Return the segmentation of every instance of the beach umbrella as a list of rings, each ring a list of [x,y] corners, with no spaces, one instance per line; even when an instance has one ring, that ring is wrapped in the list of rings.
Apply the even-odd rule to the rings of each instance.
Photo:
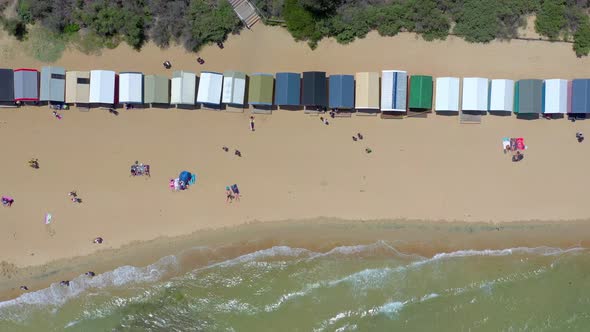
[[[186,171],[182,171],[179,176],[179,180],[184,182],[188,184],[192,177],[192,176],[190,172]]]

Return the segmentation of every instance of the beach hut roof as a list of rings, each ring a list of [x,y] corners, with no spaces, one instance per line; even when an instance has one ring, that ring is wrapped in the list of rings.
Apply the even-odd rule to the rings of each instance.
[[[12,69],[0,69],[0,102],[14,102],[14,73]]]
[[[276,105],[287,106],[297,106],[301,103],[300,99],[301,95],[301,73],[281,72],[283,73],[276,73],[275,102]]]
[[[435,110],[438,111],[444,111],[459,112],[459,90],[460,82],[459,78],[453,77],[440,77],[436,79],[436,87]]]
[[[39,101],[39,72],[35,69],[21,68],[14,71],[14,96],[16,101]]]
[[[469,77],[463,78],[462,110],[475,111],[487,111],[488,105],[488,94],[489,84],[487,78]]]
[[[251,75],[250,80],[249,94],[248,96],[250,104],[255,105],[264,105],[268,106],[273,104],[273,97],[274,79],[272,74],[262,73],[255,73]]]
[[[302,99],[301,103],[305,106],[315,106],[326,107],[328,106],[327,99],[327,87],[326,72],[312,71],[310,72],[303,72],[302,93]]]
[[[568,84],[567,80],[563,79],[549,79],[544,81],[544,106],[543,113],[551,114],[562,113],[567,113],[568,95]]]
[[[542,96],[543,90],[543,81],[536,79],[525,79],[517,82],[515,89],[515,102],[514,113],[527,114],[541,113],[543,100]]]
[[[41,68],[40,95],[40,101],[65,102],[65,82],[66,78],[65,74],[65,70],[63,67],[45,66]]]
[[[407,108],[407,72],[396,70],[382,70],[381,85],[381,111],[388,112],[405,112]]]
[[[119,75],[119,103],[139,104],[143,104],[143,74],[139,72],[121,72]]]
[[[413,75],[410,79],[410,89],[409,108],[414,109],[432,109],[433,82],[433,76],[417,75]]]
[[[223,87],[222,102],[226,104],[240,105],[244,105],[245,94],[246,78],[246,74],[242,72],[232,71],[226,71],[223,76]]]
[[[355,107],[357,109],[374,109],[376,110],[380,108],[379,91],[379,73],[375,72],[357,72],[356,75]]]
[[[331,75],[329,79],[329,108],[350,109],[354,108],[354,75]]]
[[[90,86],[89,101],[90,103],[109,104],[115,104],[115,80],[116,75],[114,71],[106,70],[91,70],[90,73]]]
[[[90,85],[90,72],[86,71],[66,71],[66,103],[89,103]]]
[[[147,104],[170,104],[170,83],[168,78],[164,76],[158,75],[145,75],[144,78],[144,102]]]
[[[590,113],[590,79],[574,79],[572,82],[572,88],[571,113]]]
[[[196,88],[197,84],[196,79],[196,74],[191,72],[181,71],[175,71],[173,74],[171,86],[171,104],[195,105],[196,95]]]
[[[513,108],[514,96],[514,81],[506,79],[492,79],[490,86],[490,91],[489,110],[492,111],[508,112],[512,112]]]
[[[197,99],[197,103],[207,104],[214,105],[219,105],[221,102],[221,98],[223,82],[223,76],[221,73],[211,72],[201,72],[198,89]]]

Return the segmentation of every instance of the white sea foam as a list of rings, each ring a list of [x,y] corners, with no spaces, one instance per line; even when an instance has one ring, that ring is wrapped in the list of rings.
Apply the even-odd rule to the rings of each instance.
[[[70,281],[70,286],[62,286],[57,283],[53,283],[47,288],[24,294],[15,299],[0,302],[0,318],[9,313],[10,309],[22,307],[26,305],[48,305],[59,306],[64,304],[69,300],[76,297],[89,289],[101,289],[107,287],[119,287],[130,284],[135,283],[153,282],[161,279],[166,273],[174,271],[178,269],[178,262],[175,256],[166,256],[155,263],[145,267],[122,266],[114,270],[97,275],[93,278],[82,275]]]

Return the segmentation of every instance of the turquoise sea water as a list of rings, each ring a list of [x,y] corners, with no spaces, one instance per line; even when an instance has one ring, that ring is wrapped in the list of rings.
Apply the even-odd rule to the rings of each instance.
[[[0,331],[590,331],[590,250],[579,248],[565,250],[547,247],[492,250],[465,250],[424,257],[400,252],[388,242],[379,241],[368,245],[337,247],[327,252],[313,252],[305,249],[288,247],[271,247],[227,260],[219,261],[180,274],[179,257],[169,256],[145,268],[122,267],[92,278],[81,277],[72,281],[70,287],[53,286],[0,304]],[[196,247],[190,255],[211,255],[211,250]]]

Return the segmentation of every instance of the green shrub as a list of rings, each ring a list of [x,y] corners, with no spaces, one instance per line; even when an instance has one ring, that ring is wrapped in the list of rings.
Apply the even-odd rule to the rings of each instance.
[[[486,0],[467,0],[461,11],[458,15],[454,29],[454,32],[458,35],[463,37],[466,41],[473,42],[481,42],[486,43],[492,41],[498,36],[499,28],[499,21],[497,13],[497,2]]]
[[[577,30],[574,35],[574,39],[573,48],[575,52],[578,57],[587,56],[590,52],[590,21],[587,16],[585,19],[581,21],[579,26]]]
[[[535,23],[535,30],[540,34],[553,40],[558,38],[560,33],[566,24],[565,13],[565,4],[564,0],[544,0],[537,15]]]

